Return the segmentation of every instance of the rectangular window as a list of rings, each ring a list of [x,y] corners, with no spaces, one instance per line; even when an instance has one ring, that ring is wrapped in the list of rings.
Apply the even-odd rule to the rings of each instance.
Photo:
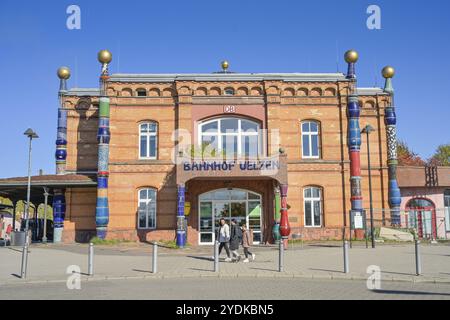
[[[320,127],[319,123],[312,121],[307,121],[309,122],[302,123],[301,127],[302,131],[302,157],[306,159],[320,159],[320,132],[319,127]]]
[[[157,122],[151,122],[149,123],[145,123],[140,125],[139,151],[139,155],[141,159],[157,159]]]
[[[308,228],[309,227],[313,226],[312,221],[312,210],[311,201],[306,201],[305,204],[305,224]]]
[[[312,227],[317,228],[322,227],[322,193],[320,188],[314,187],[310,187],[305,189],[304,190],[304,203],[305,225],[307,227]]]
[[[309,135],[303,135],[302,143],[303,147],[303,157],[311,157],[310,150],[310,144]]]
[[[147,137],[145,136],[141,136],[140,143],[140,157],[142,158],[146,158],[148,154],[147,143]]]
[[[156,190],[152,189],[143,189],[139,191],[138,208],[138,229],[156,229],[156,213],[157,209],[156,200]]]

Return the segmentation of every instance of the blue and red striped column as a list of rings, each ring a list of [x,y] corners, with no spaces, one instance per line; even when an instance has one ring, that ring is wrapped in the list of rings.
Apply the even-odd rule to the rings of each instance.
[[[102,71],[100,79],[100,90],[99,113],[99,125],[97,137],[98,143],[98,166],[97,189],[96,216],[96,225],[97,237],[101,239],[105,239],[107,234],[107,229],[109,222],[108,180],[109,178],[109,154],[110,132],[110,100],[107,96],[106,84],[109,78],[108,65],[112,61],[112,56],[110,52],[106,50],[101,50],[98,55],[98,59],[102,66]]]
[[[385,110],[385,122],[387,139],[388,167],[388,173],[389,185],[388,194],[392,227],[393,226],[400,226],[401,222],[400,212],[401,200],[401,194],[397,179],[398,156],[397,151],[398,144],[397,139],[397,118],[395,110],[394,95],[394,90],[392,84],[392,79],[395,74],[394,68],[388,66],[383,69],[382,74],[385,79],[386,79],[384,91],[390,94],[391,98],[389,106]]]
[[[355,50],[346,51],[345,59],[348,64],[348,68],[347,79],[351,81],[349,85],[350,89],[349,92],[347,112],[348,122],[348,142],[350,163],[351,201],[351,207],[352,211],[363,211],[363,201],[361,185],[361,162],[360,158],[361,140],[360,117],[360,108],[356,85],[357,85],[356,76],[356,70],[355,66],[358,59],[358,54]]]

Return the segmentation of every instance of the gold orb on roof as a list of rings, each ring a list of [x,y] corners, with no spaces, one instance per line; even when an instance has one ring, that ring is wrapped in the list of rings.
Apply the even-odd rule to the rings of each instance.
[[[383,67],[382,74],[385,79],[392,78],[395,76],[395,70],[394,68],[390,66],[386,66],[384,69]]]
[[[60,80],[65,80],[69,79],[71,75],[70,70],[68,67],[61,67],[57,70],[57,74]]]
[[[357,51],[353,50],[350,50],[345,53],[345,61],[348,63],[356,63],[358,61],[359,57],[359,55]]]
[[[226,61],[222,61],[221,65],[223,70],[226,71],[228,70],[229,66],[229,62],[225,60]]]
[[[112,60],[112,55],[110,51],[106,50],[101,50],[98,54],[98,61],[103,64],[107,64],[111,62]]]

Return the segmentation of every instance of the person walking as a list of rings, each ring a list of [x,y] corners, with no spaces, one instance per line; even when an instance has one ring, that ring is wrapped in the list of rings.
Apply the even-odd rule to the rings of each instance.
[[[229,250],[230,234],[230,228],[228,224],[226,222],[224,218],[220,219],[220,226],[217,233],[216,240],[217,238],[220,244],[219,247],[219,258],[223,248],[225,248],[226,253],[227,255],[227,259],[226,257],[225,262],[231,262],[230,249]]]
[[[244,250],[245,260],[242,262],[247,263],[249,262],[249,256],[251,256],[253,262],[255,259],[255,254],[251,253],[249,250],[249,249],[253,243],[253,240],[252,235],[249,229],[247,229],[247,225],[245,224],[243,224],[242,229],[242,243]]]
[[[230,242],[230,249],[232,253],[234,261],[239,262],[241,257],[239,253],[238,252],[239,246],[242,240],[242,232],[240,228],[237,224],[236,218],[231,220]]]

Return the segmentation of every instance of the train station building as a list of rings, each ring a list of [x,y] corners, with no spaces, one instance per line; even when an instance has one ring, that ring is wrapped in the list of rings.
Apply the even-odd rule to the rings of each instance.
[[[61,80],[56,150],[57,175],[33,178],[33,186],[50,186],[55,217],[55,239],[67,242],[83,242],[95,237],[147,241],[177,239],[178,243],[187,242],[192,245],[211,245],[215,239],[215,228],[220,218],[235,219],[250,226],[256,243],[272,243],[278,236],[282,215],[286,214],[291,236],[301,235],[303,239],[342,239],[344,228],[349,226],[349,211],[369,208],[368,160],[366,135],[359,132],[369,124],[373,130],[369,136],[373,202],[374,208],[389,208],[375,217],[389,226],[396,219],[395,208],[401,204],[395,177],[396,154],[395,131],[395,113],[393,109],[391,80],[394,71],[386,72],[386,88],[359,88],[356,81],[356,52],[346,53],[349,73],[240,73],[230,70],[228,63],[223,63],[221,71],[203,74],[109,74],[108,65],[112,57],[107,51],[99,54],[102,69],[100,88],[68,88],[69,70],[62,67],[58,74]],[[16,190],[26,182],[19,179],[4,179],[0,184],[5,189],[9,182]]]

